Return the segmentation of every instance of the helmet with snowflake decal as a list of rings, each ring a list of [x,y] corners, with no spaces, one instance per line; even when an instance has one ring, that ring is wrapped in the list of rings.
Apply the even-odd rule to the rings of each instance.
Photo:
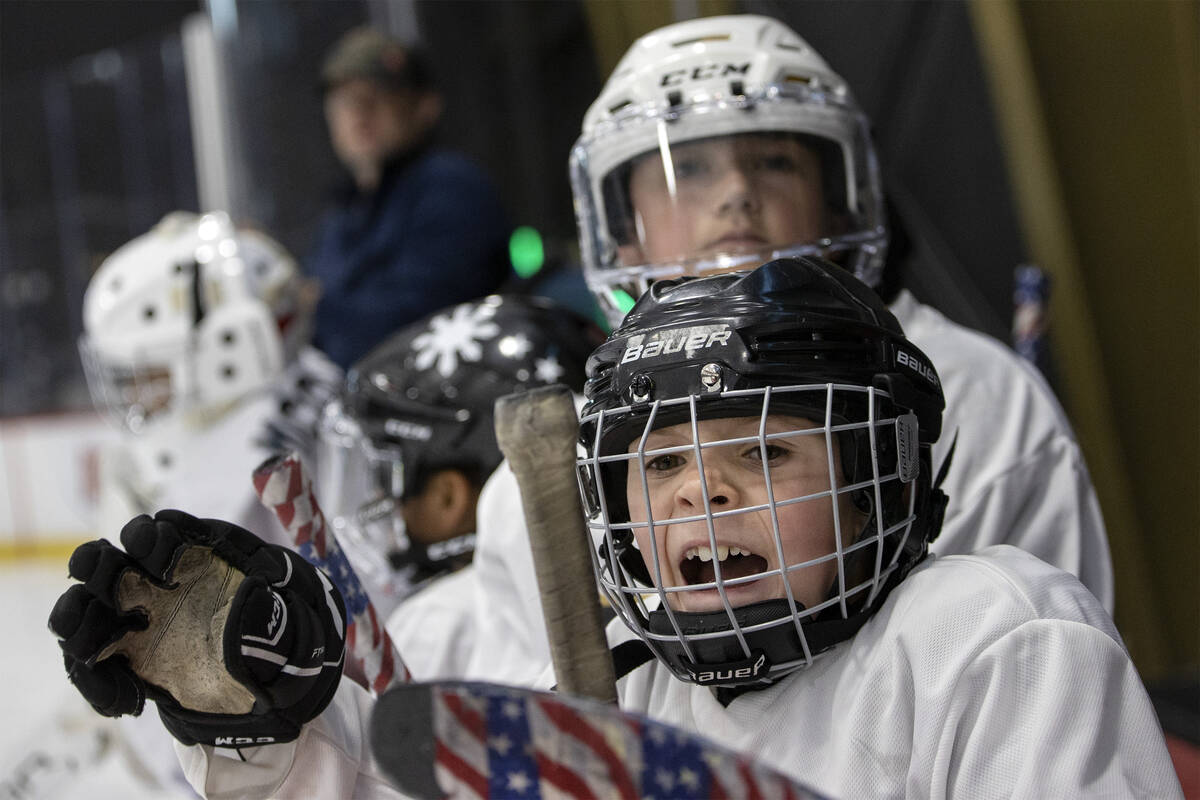
[[[478,489],[503,459],[493,433],[493,406],[497,398],[522,389],[561,383],[581,392],[587,356],[603,341],[603,333],[592,322],[543,298],[517,295],[493,296],[445,309],[400,330],[350,368],[340,408],[325,421],[326,436],[340,442],[341,458],[330,458],[331,447],[325,447],[325,459],[341,464],[327,480],[338,486],[343,503],[335,515],[335,525],[354,528],[353,533],[367,538],[376,552],[402,551],[430,563],[469,556],[469,542],[439,542],[440,547],[421,547],[411,519],[406,534],[399,507],[407,509],[436,473],[450,469],[462,474]]]

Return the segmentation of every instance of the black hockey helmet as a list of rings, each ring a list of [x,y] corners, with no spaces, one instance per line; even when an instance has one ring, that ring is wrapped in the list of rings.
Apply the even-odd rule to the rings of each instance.
[[[430,476],[441,469],[458,469],[479,487],[503,460],[493,430],[493,406],[499,397],[527,388],[561,382],[580,392],[584,381],[586,357],[604,336],[594,323],[544,298],[526,295],[494,295],[439,311],[398,331],[359,360],[349,369],[340,406],[324,424],[329,438],[342,440],[343,475],[332,475],[329,481],[347,501],[335,523],[353,525],[377,549],[408,554],[407,560],[393,558],[395,567],[414,559],[430,569],[449,559],[458,564],[471,555],[473,536],[424,548],[406,540],[395,505],[422,492]]]
[[[399,497],[404,498],[421,491],[424,478],[433,470],[451,467],[464,471],[480,485],[503,459],[493,432],[493,406],[497,398],[527,388],[561,382],[578,391],[582,390],[586,358],[603,335],[592,322],[543,298],[524,295],[494,295],[435,313],[399,331],[352,366],[347,375],[346,410],[376,448],[396,451],[403,459],[405,478]]]
[[[870,288],[836,265],[815,257],[774,260],[753,271],[655,282],[588,364],[587,405],[582,412],[580,478],[592,533],[601,543],[596,564],[601,585],[618,614],[682,680],[719,685],[755,684],[771,680],[810,662],[817,654],[853,635],[891,590],[925,555],[940,526],[945,499],[931,477],[930,446],[939,436],[944,402],[939,379],[929,359],[905,337],[896,319]],[[650,578],[671,572],[655,552],[642,552],[635,540],[637,530],[660,535],[679,519],[631,518],[626,490],[649,493],[645,467],[668,451],[646,449],[646,434],[668,426],[727,418],[761,418],[763,426],[739,444],[760,448],[764,465],[769,447],[788,436],[823,435],[830,455],[840,450],[840,469],[828,468],[829,484],[819,497],[783,498],[773,493],[770,468],[761,468],[765,501],[754,507],[714,511],[704,500],[714,578],[697,584],[663,587]],[[824,602],[808,607],[795,599],[789,583],[800,564],[785,563],[777,510],[795,502],[834,502],[834,518],[843,495],[857,508],[862,529],[840,535],[825,561],[837,561],[837,575]],[[774,518],[776,553],[749,554],[732,584],[722,580],[720,563],[744,556],[720,550],[717,518],[766,511]],[[727,598],[727,587],[774,576],[786,596],[735,608]],[[667,598],[716,588],[724,608],[696,613],[673,608]],[[786,415],[812,421],[817,428],[765,435],[767,415]],[[712,443],[692,439],[689,445],[668,450],[701,463]]]

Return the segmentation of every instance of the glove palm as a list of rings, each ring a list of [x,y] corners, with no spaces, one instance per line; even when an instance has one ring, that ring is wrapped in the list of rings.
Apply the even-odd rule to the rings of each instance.
[[[266,543],[238,526],[216,520],[202,520],[177,511],[160,511],[153,519],[142,515],[126,525],[121,534],[123,551],[102,540],[81,545],[70,558],[70,575],[82,581],[61,596],[50,616],[50,628],[59,636],[69,677],[97,711],[108,716],[141,713],[146,696],[156,701],[165,725],[182,742],[234,745],[287,741],[296,737],[302,724],[323,711],[337,687],[344,652],[345,610],[341,598],[326,577],[292,551]]]

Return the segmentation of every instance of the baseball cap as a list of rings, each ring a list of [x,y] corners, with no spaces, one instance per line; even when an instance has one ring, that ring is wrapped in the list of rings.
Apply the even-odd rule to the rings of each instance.
[[[372,80],[389,89],[426,89],[432,87],[432,79],[425,59],[418,49],[406,46],[378,29],[370,27],[359,27],[351,30],[342,36],[329,51],[322,65],[320,75],[320,87],[323,92],[350,80],[361,79]]]

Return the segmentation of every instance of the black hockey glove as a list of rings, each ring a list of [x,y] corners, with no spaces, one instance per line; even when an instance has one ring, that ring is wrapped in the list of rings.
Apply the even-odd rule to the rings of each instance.
[[[89,703],[102,715],[141,714],[146,697],[156,701],[165,726],[181,743],[241,746],[291,741],[299,735],[300,727],[324,710],[336,690],[344,660],[346,612],[341,595],[325,576],[293,551],[267,543],[237,525],[167,510],[131,520],[120,533],[124,551],[101,539],[77,547],[69,562],[70,575],[84,583],[71,586],[58,600],[49,618],[50,629],[59,637],[69,678]]]

